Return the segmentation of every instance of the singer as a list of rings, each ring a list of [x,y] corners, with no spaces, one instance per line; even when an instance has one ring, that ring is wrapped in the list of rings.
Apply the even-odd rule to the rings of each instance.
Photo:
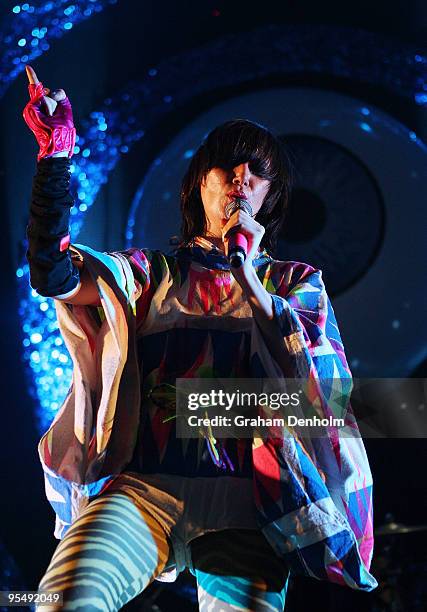
[[[358,436],[341,439],[331,426],[329,436],[306,443],[277,429],[267,438],[217,440],[204,428],[199,439],[177,439],[174,415],[176,378],[281,377],[308,378],[317,413],[329,417],[328,392],[321,384],[322,377],[340,377],[344,422],[358,432],[349,401],[352,379],[333,310],[319,270],[303,262],[276,260],[273,254],[289,196],[289,164],[280,142],[266,127],[245,119],[230,120],[212,130],[194,154],[182,182],[181,199],[182,222],[180,244],[170,254],[137,246],[124,251],[101,253],[87,246],[73,244],[69,232],[69,214],[74,201],[69,187],[75,130],[70,101],[63,89],[52,91],[42,85],[31,67],[27,67],[30,97],[23,114],[40,147],[33,185],[27,234],[31,284],[40,294],[54,299],[60,330],[74,363],[73,385],[62,407],[38,445],[48,498],[56,514],[55,535],[60,541],[38,588],[63,593],[62,610],[119,610],[155,580],[173,581],[186,567],[196,579],[200,610],[283,611],[290,572],[369,591],[377,585],[369,570],[372,554],[372,479],[363,443]]]

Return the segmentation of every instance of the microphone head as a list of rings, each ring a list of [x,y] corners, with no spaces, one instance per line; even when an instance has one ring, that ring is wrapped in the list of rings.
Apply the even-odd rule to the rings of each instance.
[[[234,197],[226,206],[224,210],[224,214],[228,220],[234,212],[239,209],[245,210],[251,217],[253,215],[253,211],[251,206],[247,200],[243,198]]]
[[[239,268],[244,262],[246,258],[246,257],[245,253],[239,250],[234,252],[229,256],[230,265],[234,268]]]

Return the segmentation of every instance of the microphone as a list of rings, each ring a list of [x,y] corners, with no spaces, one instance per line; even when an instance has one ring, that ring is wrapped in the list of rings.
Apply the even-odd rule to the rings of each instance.
[[[240,232],[236,231],[231,234],[228,241],[228,259],[232,267],[237,268],[241,266],[247,257],[247,252],[248,244],[246,236]],[[234,212],[240,209],[245,210],[251,217],[253,213],[252,209],[249,203],[246,199],[235,196],[226,206],[224,212],[227,219],[229,219]]]

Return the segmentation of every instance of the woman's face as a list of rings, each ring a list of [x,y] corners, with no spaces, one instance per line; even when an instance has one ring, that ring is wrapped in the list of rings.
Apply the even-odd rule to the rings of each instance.
[[[262,178],[251,172],[249,163],[247,162],[239,165],[230,170],[217,167],[211,169],[201,183],[201,197],[207,221],[207,236],[221,237],[221,231],[227,220],[225,216],[225,207],[233,198],[231,193],[243,193],[252,208],[254,216],[259,211],[269,190],[270,181]]]

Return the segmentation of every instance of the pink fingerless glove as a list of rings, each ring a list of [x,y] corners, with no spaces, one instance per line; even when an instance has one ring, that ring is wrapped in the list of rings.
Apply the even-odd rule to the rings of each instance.
[[[40,148],[37,158],[37,162],[42,158],[49,157],[58,152],[68,151],[68,157],[71,158],[74,151],[76,132],[73,121],[73,117],[71,104],[67,96],[57,103],[56,109],[51,116],[42,111],[42,105],[44,101],[44,89],[43,85],[40,81],[37,85],[31,84],[28,85],[30,100],[23,110],[23,117],[28,126],[34,134],[36,138]]]

